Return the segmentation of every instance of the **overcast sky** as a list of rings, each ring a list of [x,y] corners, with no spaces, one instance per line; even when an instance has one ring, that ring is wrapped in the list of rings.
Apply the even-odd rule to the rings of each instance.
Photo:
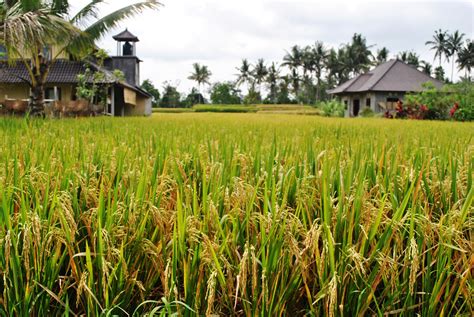
[[[343,43],[348,43],[355,32],[361,33],[367,38],[368,44],[375,45],[375,49],[385,46],[389,49],[391,57],[404,50],[415,50],[425,60],[433,62],[433,54],[424,44],[439,28],[451,31],[458,30],[466,34],[466,38],[474,38],[474,0],[375,1],[353,0],[348,1],[284,0],[161,0],[164,6],[158,11],[149,12],[124,22],[122,27],[113,31],[100,42],[100,46],[112,54],[116,54],[116,46],[111,36],[127,28],[141,39],[137,47],[137,54],[143,61],[141,68],[141,81],[149,77],[160,90],[164,80],[179,85],[179,91],[188,92],[194,84],[187,79],[194,61],[207,65],[213,73],[212,81],[233,80],[242,57],[254,61],[261,57],[268,61],[281,62],[286,50],[295,44],[303,46],[313,44],[316,40],[323,41],[329,47],[338,47]],[[105,14],[119,7],[129,4],[130,0],[110,0],[108,4],[103,6],[101,13]],[[75,0],[76,8],[84,5],[88,0]],[[450,74],[450,66],[446,65],[446,73]]]

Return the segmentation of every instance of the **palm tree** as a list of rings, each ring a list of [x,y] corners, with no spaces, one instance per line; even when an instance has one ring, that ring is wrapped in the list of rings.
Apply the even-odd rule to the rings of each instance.
[[[258,60],[253,70],[253,75],[255,83],[259,86],[260,99],[262,99],[261,94],[261,85],[264,81],[266,77],[268,74],[268,70],[263,59],[258,59]]]
[[[435,31],[435,35],[433,35],[433,39],[431,41],[427,41],[424,45],[431,45],[430,49],[435,51],[434,59],[439,58],[439,66],[441,67],[442,62],[442,58],[443,56],[447,56],[449,55],[449,51],[447,45],[448,38],[447,31],[443,31],[440,29],[437,31]]]
[[[193,66],[193,71],[189,77],[187,78],[190,80],[194,81],[198,84],[199,98],[199,102],[202,103],[204,102],[202,95],[201,90],[202,85],[206,84],[210,85],[210,78],[212,75],[207,66],[203,65],[202,66],[198,63],[194,63]]]
[[[297,70],[298,69],[292,69],[290,74],[289,77],[290,82],[293,89],[293,93],[295,97],[295,100],[298,100],[299,96],[300,86],[301,79],[300,75]]]
[[[420,59],[419,55],[415,52],[412,51],[408,53],[407,60],[407,64],[416,67],[414,68],[419,68],[420,66]]]
[[[30,102],[30,112],[32,115],[41,114],[42,109],[38,106],[44,98],[44,82],[46,78],[44,70],[47,66],[48,61],[39,53],[47,45],[52,41],[64,45],[75,36],[79,34],[79,30],[75,28],[68,22],[62,19],[60,15],[50,8],[41,6],[40,3],[31,2],[29,3],[15,2],[2,2],[0,10],[0,43],[4,46],[6,57],[10,63],[16,60],[23,64],[27,71],[30,80],[22,78],[30,86],[32,93],[32,99]]]
[[[278,66],[273,62],[269,68],[268,69],[268,73],[266,77],[266,81],[268,85],[269,91],[269,99],[270,99],[272,103],[276,103],[276,101],[278,90],[278,82],[280,78],[280,70]]]
[[[290,52],[287,52],[283,59],[282,67],[283,66],[287,66],[290,70],[297,70],[301,65],[302,67],[303,52],[299,46],[296,45],[291,48]]]
[[[405,63],[408,63],[408,58],[409,52],[407,51],[403,51],[401,52],[397,55],[397,59]]]
[[[321,83],[322,74],[326,65],[326,61],[328,57],[328,52],[323,42],[317,41],[312,49],[312,54],[313,66],[312,68],[315,74],[317,88],[316,93],[316,99],[318,100],[320,99]]]
[[[94,48],[94,43],[125,19],[140,13],[146,9],[157,9],[160,4],[155,0],[147,0],[130,4],[99,19],[99,6],[105,3],[105,0],[92,0],[70,19],[69,15],[71,8],[68,0],[8,0],[1,4],[2,10],[8,20],[13,10],[17,16],[23,14],[27,17],[40,12],[36,25],[32,20],[27,20],[31,25],[39,27],[35,34],[41,33],[39,38],[20,36],[24,41],[17,41],[14,36],[2,37],[10,59],[16,58],[23,62],[28,72],[30,86],[32,93],[30,102],[31,112],[35,114],[44,112],[44,86],[51,67],[57,58],[66,52],[78,58],[82,58]],[[43,48],[54,45],[60,48],[54,57],[46,58],[43,54]],[[16,32],[26,34],[27,30],[17,25]],[[4,32],[7,32],[4,24]]]
[[[430,76],[432,76],[431,75],[433,71],[433,65],[426,61],[421,61],[421,66],[420,64],[421,70],[421,71]]]
[[[463,43],[463,39],[465,35],[464,33],[460,33],[457,29],[454,33],[448,36],[447,44],[447,48],[449,52],[449,57],[452,58],[452,65],[451,82],[453,82],[454,68],[455,61],[455,57],[459,52],[462,47]]]
[[[242,84],[250,84],[253,78],[252,77],[252,69],[251,71],[252,66],[248,61],[247,59],[243,59],[242,62],[241,66],[236,68],[236,70],[240,73],[236,74],[237,77],[236,84],[239,88]]]
[[[347,46],[347,50],[349,65],[351,65],[353,73],[357,75],[363,72],[367,71],[372,63],[371,60],[373,57],[372,53],[370,49],[373,45],[367,45],[366,39],[360,34],[355,33],[352,38],[352,43]]]
[[[389,51],[386,47],[382,47],[384,48],[377,50],[376,61],[376,65],[379,65],[385,63],[388,59]]]
[[[466,77],[470,77],[471,70],[474,69],[474,41],[466,41],[466,45],[459,50],[457,59],[458,67],[459,70],[464,70],[466,74],[465,73]]]

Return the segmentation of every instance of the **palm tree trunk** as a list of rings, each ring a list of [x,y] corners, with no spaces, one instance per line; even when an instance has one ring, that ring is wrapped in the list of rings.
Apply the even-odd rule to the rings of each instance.
[[[36,85],[32,86],[29,106],[30,110],[29,111],[32,116],[40,116],[44,114],[44,84],[42,83],[37,83]]]
[[[33,67],[34,78],[33,82],[31,86],[31,93],[29,105],[29,109],[30,115],[35,116],[44,116],[45,104],[44,100],[45,96],[45,91],[44,87],[47,77],[49,71],[50,65],[47,61],[41,58],[38,66]]]
[[[454,68],[454,64],[455,58],[454,60],[454,55],[453,53],[452,60],[452,68],[451,79],[452,84],[453,82]]]

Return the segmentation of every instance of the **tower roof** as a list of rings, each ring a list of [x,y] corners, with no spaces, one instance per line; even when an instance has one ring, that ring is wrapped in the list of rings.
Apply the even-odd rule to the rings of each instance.
[[[122,42],[137,42],[139,41],[138,37],[137,37],[127,30],[129,29],[125,29],[124,31],[114,36],[113,37],[114,40]]]

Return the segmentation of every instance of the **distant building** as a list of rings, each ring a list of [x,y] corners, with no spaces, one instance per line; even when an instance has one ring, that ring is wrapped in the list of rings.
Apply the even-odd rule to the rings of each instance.
[[[106,59],[102,67],[98,66],[93,59],[82,61],[73,60],[63,53],[52,65],[46,81],[45,90],[45,96],[46,102],[58,101],[65,102],[77,100],[76,91],[79,74],[84,74],[87,67],[93,72],[101,71],[105,76],[101,84],[106,84],[110,87],[108,92],[106,114],[113,116],[139,116],[151,114],[152,100],[151,96],[139,87],[140,83],[140,65],[141,61],[136,55],[136,43],[140,40],[127,30],[113,37],[117,42],[117,56],[113,56]],[[0,103],[7,99],[28,100],[30,95],[29,77],[28,72],[22,61],[18,60],[8,63],[4,57],[0,64]],[[113,70],[121,70],[125,76],[125,81],[117,81],[113,74]],[[44,56],[50,56],[54,54],[57,47],[45,48]],[[92,83],[93,77],[89,76],[88,81]]]
[[[336,96],[346,105],[346,115],[352,117],[356,117],[364,107],[368,107],[377,113],[394,110],[397,102],[404,99],[405,95],[410,92],[419,92],[423,90],[422,85],[427,82],[431,82],[436,88],[441,88],[443,83],[418,70],[414,67],[406,64],[399,60],[391,60],[378,66],[372,70],[364,74],[358,76],[327,92]]]

